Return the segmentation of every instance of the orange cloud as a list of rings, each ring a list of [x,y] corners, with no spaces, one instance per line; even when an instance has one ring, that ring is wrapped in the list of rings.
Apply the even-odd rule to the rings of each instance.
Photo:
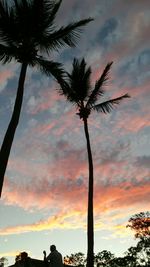
[[[70,212],[66,213],[61,212],[57,215],[50,217],[46,220],[40,221],[34,224],[25,225],[21,225],[12,227],[7,227],[1,230],[0,228],[0,235],[3,236],[7,235],[24,233],[29,232],[36,231],[36,232],[45,230],[62,229],[74,229],[83,228],[85,224],[82,220],[81,212],[75,211],[74,212]]]
[[[37,192],[34,189],[24,188],[25,192],[20,192],[17,188],[10,192],[5,192],[5,196],[7,203],[18,203],[30,206],[34,202],[35,206],[40,204],[39,208],[46,207],[57,207],[55,214],[46,219],[33,224],[13,226],[1,229],[0,230],[0,235],[6,235],[17,234],[34,231],[39,231],[57,229],[77,229],[79,228],[86,229],[87,203],[87,190],[85,186],[72,185],[71,189],[67,184],[62,181],[58,181],[53,185],[51,189],[45,190],[49,185],[43,183],[41,187],[36,188]],[[136,185],[131,182],[122,182],[112,185],[104,185],[100,184],[95,187],[94,200],[95,230],[108,230],[117,235],[128,235],[124,227],[127,223],[128,218],[132,215],[141,211],[148,210],[150,198],[150,186],[149,182],[141,182],[138,186],[138,180]],[[117,226],[117,221],[119,220],[123,221]]]

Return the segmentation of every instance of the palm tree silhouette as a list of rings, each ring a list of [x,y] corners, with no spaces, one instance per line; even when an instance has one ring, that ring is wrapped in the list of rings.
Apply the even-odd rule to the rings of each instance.
[[[12,60],[14,60],[21,64],[21,69],[18,83],[18,87],[12,116],[3,141],[0,152],[0,198],[1,195],[4,177],[13,140],[19,120],[23,98],[25,77],[28,66],[34,67],[35,66],[39,68],[42,72],[50,75],[51,74],[56,78],[62,74],[61,64],[58,63],[51,60],[48,61],[45,56],[49,57],[52,50],[57,50],[66,45],[73,47],[75,46],[80,35],[82,27],[92,20],[91,18],[86,19],[63,26],[57,29],[54,22],[58,10],[61,4],[62,0],[57,1],[51,0],[13,0],[8,4],[5,0],[0,0],[0,59],[3,64],[8,63]]]
[[[58,82],[60,86],[60,94],[63,94],[69,102],[70,101],[73,105],[75,105],[78,111],[77,115],[83,120],[84,125],[84,129],[87,145],[88,161],[89,173],[88,196],[87,226],[87,267],[93,267],[94,257],[94,233],[93,198],[93,184],[94,180],[93,171],[93,161],[90,140],[88,128],[88,118],[92,110],[99,112],[105,113],[109,113],[113,109],[115,105],[119,104],[124,98],[128,98],[129,97],[128,93],[121,96],[101,103],[97,103],[97,101],[105,92],[103,87],[108,79],[108,75],[112,64],[112,62],[107,64],[102,74],[99,79],[95,83],[94,89],[92,88],[90,80],[91,74],[91,67],[87,67],[84,58],[80,61],[74,58],[72,71],[70,73],[66,72],[64,76],[59,79]]]

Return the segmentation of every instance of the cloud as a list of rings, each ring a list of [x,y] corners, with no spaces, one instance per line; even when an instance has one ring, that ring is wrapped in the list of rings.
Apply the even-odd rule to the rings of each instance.
[[[22,193],[15,188],[14,187],[13,193],[6,193],[6,199],[14,200],[21,203],[24,199],[25,204],[29,198],[30,202],[31,207],[33,202],[38,202],[39,206],[41,202],[50,207],[57,207],[53,214],[46,219],[41,220],[35,223],[29,224],[16,225],[8,227],[4,227],[0,229],[0,234],[5,236],[6,235],[19,234],[27,232],[57,229],[82,229],[86,228],[86,214],[87,210],[86,205],[87,193],[83,184],[73,183],[69,185],[69,183],[58,181],[57,183],[53,182],[51,185],[44,183],[39,187],[37,187],[31,191],[30,188],[23,188],[29,192]],[[121,182],[114,185],[107,185],[107,186],[100,184],[96,186],[94,200],[95,222],[95,230],[107,230],[121,234],[121,229],[124,234],[124,223],[127,223],[127,217],[131,216],[133,213],[148,209],[150,190],[150,185],[146,180],[137,184],[134,181],[130,182]],[[120,226],[115,226],[118,219],[122,219],[122,225],[120,222]],[[70,197],[72,200],[70,203]],[[80,202],[82,197],[82,203]]]
[[[101,28],[99,30],[96,37],[97,46],[101,45],[102,51],[103,49],[107,50],[111,49],[112,46],[119,41],[120,36],[119,35],[119,31],[117,30],[118,26],[118,21],[113,17],[114,18],[109,18],[109,19],[105,21]]]
[[[46,110],[49,110],[54,111],[54,109],[56,109],[57,100],[59,103],[60,98],[59,94],[56,93],[56,87],[55,89],[53,85],[53,88],[47,87],[49,88],[47,88],[41,92],[40,92],[38,96],[36,98],[33,94],[29,99],[27,105],[27,112],[30,112],[30,114],[34,115],[38,113],[42,112]]]
[[[39,231],[47,230],[60,229],[77,229],[81,227],[82,224],[82,228],[84,225],[84,224],[82,221],[82,216],[81,218],[80,216],[80,212],[75,211],[71,213],[71,212],[65,214],[61,213],[52,217],[51,217],[46,220],[41,221],[37,222],[34,224],[25,225],[10,227],[5,228],[2,232],[0,230],[0,234],[3,235],[7,235],[24,233],[34,231],[38,232]],[[80,217],[80,220],[81,224],[80,226],[78,226],[76,221],[76,217],[78,217],[78,221]]]
[[[71,229],[75,227],[82,228],[86,225],[87,199],[87,188],[88,184],[87,175],[87,165],[81,151],[73,151],[69,150],[68,142],[58,142],[58,149],[63,148],[64,153],[64,157],[57,155],[57,164],[52,163],[47,166],[42,163],[39,168],[39,163],[34,169],[32,164],[28,176],[30,173],[30,179],[19,179],[14,181],[6,180],[4,189],[3,200],[6,205],[15,205],[27,210],[35,211],[45,209],[49,209],[52,214],[49,219],[33,224],[5,229],[7,234],[12,234],[14,230],[19,233],[29,231],[40,231],[52,228],[67,228]],[[127,214],[131,214],[144,209],[148,209],[150,190],[148,157],[137,157],[137,160],[130,163],[127,162],[127,157],[123,158],[119,156],[120,152],[124,148],[120,145],[115,151],[111,151],[105,156],[104,152],[100,163],[98,160],[95,167],[95,185],[94,202],[96,221],[96,229],[100,229],[107,217],[111,222],[118,217],[111,216],[111,210],[115,211],[116,215],[125,220]],[[21,162],[15,165],[20,167],[20,175],[26,177],[29,164],[27,164],[22,168]],[[124,209],[124,213],[120,215],[120,207]],[[70,164],[71,161],[74,165]]]
[[[148,117],[148,113],[143,119],[143,117],[139,115],[137,117],[134,113],[133,115],[129,117],[129,116],[124,118],[124,120],[119,122],[118,127],[123,129],[128,132],[138,132],[145,128],[150,126],[149,118]]]
[[[86,142],[83,134],[80,130],[81,124],[73,126],[71,118],[72,114],[68,113],[70,117],[69,121],[67,116],[60,120],[60,133],[58,127],[57,135],[54,129],[57,124],[55,120],[43,129],[48,129],[43,131],[40,125],[35,124],[35,130],[32,126],[30,131],[23,136],[17,143],[17,154],[14,154],[9,163],[8,176],[9,174],[16,179],[6,179],[3,194],[5,202],[13,205],[17,205],[26,209],[43,209],[53,205],[57,199],[68,205],[69,199],[74,197],[74,201],[78,207],[80,206],[76,198],[77,195],[86,200],[87,190],[88,164],[87,159]],[[125,141],[125,131],[122,131],[123,137],[121,141],[114,131],[111,136],[104,130],[100,136],[99,133],[101,128],[99,124],[97,125],[91,120],[90,128],[93,129],[91,133],[91,141],[93,154],[94,164],[95,186],[104,191],[108,187],[113,188],[113,184],[115,186],[128,180],[134,186],[141,186],[148,181],[149,173],[148,158],[143,155],[136,157],[134,144]],[[128,126],[127,133],[129,132],[130,120],[128,122],[116,125],[118,129],[122,129]],[[135,131],[136,120],[135,119],[132,131]],[[45,134],[51,139],[42,139]],[[114,133],[117,137],[112,139]],[[107,126],[109,133],[111,128]],[[134,157],[131,156],[134,151]],[[54,132],[52,137],[51,131]],[[25,204],[23,199],[26,199]]]
[[[2,69],[0,73],[0,93],[4,90],[7,84],[8,80],[12,77],[13,73],[11,69],[3,69],[5,70]]]

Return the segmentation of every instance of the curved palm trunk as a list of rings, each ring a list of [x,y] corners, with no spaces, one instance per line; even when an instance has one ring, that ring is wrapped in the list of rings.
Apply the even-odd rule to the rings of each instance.
[[[89,136],[87,119],[84,119],[84,129],[87,142],[88,161],[89,167],[89,177],[88,196],[88,206],[87,225],[87,267],[93,267],[94,265],[94,227],[93,208],[93,169],[93,162],[91,149],[90,140]]]
[[[13,141],[16,129],[18,124],[21,111],[22,103],[23,100],[24,86],[25,79],[27,67],[27,63],[23,63],[21,67],[21,70],[18,85],[16,100],[15,101],[13,113],[3,141],[0,152],[0,198],[1,196],[4,178],[5,173],[11,148]]]

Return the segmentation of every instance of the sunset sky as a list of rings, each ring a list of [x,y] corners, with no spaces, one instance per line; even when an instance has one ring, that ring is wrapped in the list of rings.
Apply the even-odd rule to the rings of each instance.
[[[108,62],[113,61],[109,82],[105,88],[106,94],[101,101],[127,93],[132,97],[124,100],[110,115],[92,113],[89,119],[89,129],[93,154],[95,183],[94,192],[95,238],[95,253],[105,249],[109,250],[117,255],[122,255],[128,248],[136,243],[133,232],[126,228],[129,218],[136,213],[150,210],[150,103],[150,39],[149,35],[150,21],[150,0],[63,0],[56,21],[58,26],[89,17],[95,18],[83,30],[81,37],[76,48],[66,48],[52,54],[52,59],[63,63],[65,67],[69,72],[74,57],[80,58],[84,57],[92,69],[92,82],[96,81]],[[83,128],[83,122],[79,120],[74,106],[67,102],[63,96],[59,96],[56,89],[58,86],[53,78],[48,78],[36,70],[29,68],[27,74],[23,106],[19,126],[16,133],[7,169],[0,205],[0,257],[4,256],[9,260],[9,264],[14,262],[16,254],[21,251],[27,251],[30,257],[43,259],[42,252],[45,248],[48,254],[50,244],[55,244],[63,256],[80,251],[86,254],[87,245],[86,230],[88,173],[86,143]],[[2,141],[12,112],[20,68],[19,64],[12,62],[6,65],[0,65],[0,144]]]

